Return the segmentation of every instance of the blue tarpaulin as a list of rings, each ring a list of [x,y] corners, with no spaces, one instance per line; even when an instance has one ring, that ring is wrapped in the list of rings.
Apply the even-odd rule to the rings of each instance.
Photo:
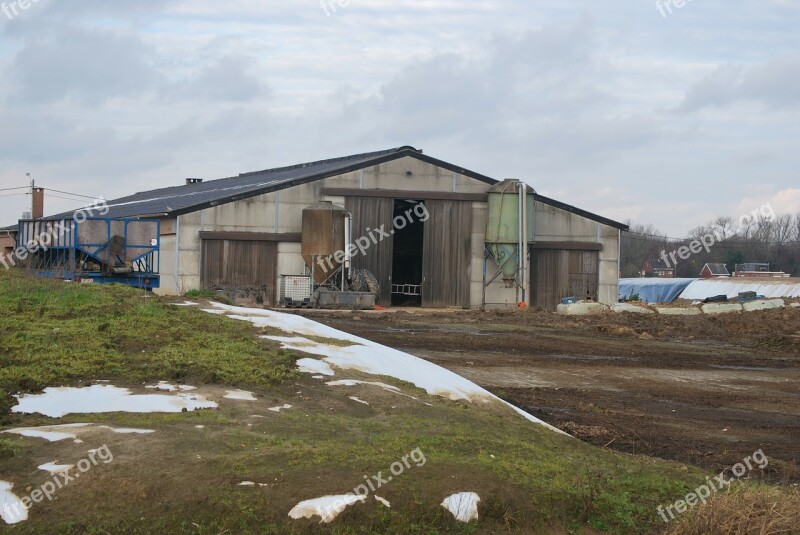
[[[640,300],[649,303],[672,303],[690,284],[699,279],[689,278],[675,278],[671,279],[663,278],[630,278],[619,280],[619,300],[628,300],[633,296],[638,295]]]

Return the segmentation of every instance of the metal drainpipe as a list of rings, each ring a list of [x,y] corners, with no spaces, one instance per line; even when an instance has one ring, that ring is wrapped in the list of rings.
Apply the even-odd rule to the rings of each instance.
[[[176,219],[175,252],[175,262],[174,281],[177,294],[180,295],[179,275],[180,263],[180,250],[179,246],[180,242],[180,216],[177,216]]]
[[[528,248],[527,223],[528,222],[527,201],[527,184],[523,181],[521,181],[522,191],[520,196],[522,204],[522,247],[521,251],[522,265],[522,287],[523,291],[522,296],[522,302],[524,302],[526,306],[529,304],[528,285],[528,258],[527,254]]]

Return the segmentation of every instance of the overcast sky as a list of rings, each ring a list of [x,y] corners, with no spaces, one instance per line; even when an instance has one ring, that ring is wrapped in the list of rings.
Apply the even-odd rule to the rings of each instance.
[[[255,170],[412,144],[431,156],[498,178],[522,177],[541,193],[618,220],[652,224],[675,237],[717,215],[741,216],[769,201],[777,212],[800,212],[800,0],[689,0],[682,8],[658,9],[654,0],[579,1],[575,0],[315,0],[42,0],[23,10],[11,0],[0,0],[0,37],[0,188],[24,186],[29,172],[44,187],[109,199],[148,189],[182,184],[185,177],[219,178]],[[29,197],[0,192],[0,224],[13,224],[29,203]],[[47,213],[68,210],[81,204],[48,196]]]

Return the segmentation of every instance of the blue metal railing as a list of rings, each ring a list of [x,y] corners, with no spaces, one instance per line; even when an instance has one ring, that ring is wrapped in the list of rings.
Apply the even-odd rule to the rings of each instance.
[[[54,221],[36,220],[23,220],[19,222],[17,243],[25,252],[25,258],[20,258],[22,268],[44,277],[86,282],[109,283],[119,283],[150,290],[160,286],[160,220],[152,220],[101,218],[87,218],[81,222],[70,219]],[[153,231],[144,233],[149,236],[149,243],[130,243],[130,227],[153,224]],[[105,234],[105,243],[81,242],[80,233],[82,225],[90,226],[95,235]],[[116,235],[122,237],[122,243],[114,242]],[[112,250],[112,245],[119,245],[121,250]],[[116,231],[121,226],[122,236]],[[125,268],[129,268],[131,272],[125,272]]]

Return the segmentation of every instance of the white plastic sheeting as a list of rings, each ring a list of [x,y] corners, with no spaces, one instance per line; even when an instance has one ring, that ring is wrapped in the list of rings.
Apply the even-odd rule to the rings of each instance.
[[[730,298],[735,298],[742,292],[755,292],[768,298],[783,298],[800,297],[800,280],[796,279],[771,280],[767,279],[763,280],[751,279],[723,278],[725,279],[703,279],[693,282],[681,293],[680,298],[690,300],[702,300],[706,298],[721,295],[726,295]]]
[[[388,376],[411,383],[433,395],[437,395],[453,400],[499,402],[509,407],[529,421],[562,434],[567,434],[494,395],[470,381],[452,372],[432,363],[411,355],[338,330],[300,316],[262,309],[243,308],[213,303],[214,308],[231,314],[231,318],[250,322],[259,327],[273,327],[298,336],[281,338],[284,347],[318,356],[332,368],[344,370],[354,369],[368,374]],[[305,339],[302,335],[328,338],[350,342],[351,346],[332,345]],[[313,366],[306,360],[303,367],[315,373],[319,370],[320,366]]]

